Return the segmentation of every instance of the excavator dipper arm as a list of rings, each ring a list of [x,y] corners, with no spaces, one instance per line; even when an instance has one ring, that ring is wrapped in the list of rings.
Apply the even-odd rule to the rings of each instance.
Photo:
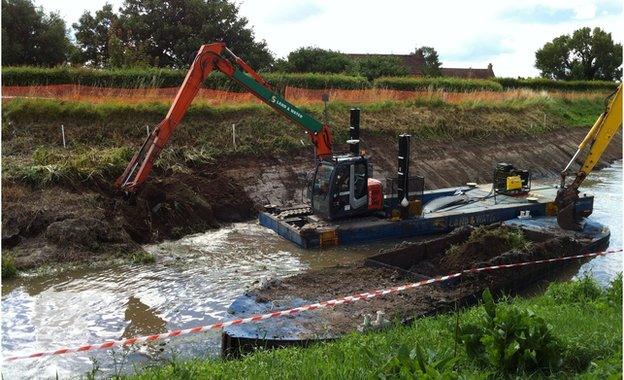
[[[565,229],[577,230],[581,229],[580,218],[575,212],[575,203],[578,199],[579,187],[598,162],[613,137],[622,126],[622,85],[620,84],[614,94],[610,96],[606,103],[605,111],[601,114],[594,124],[561,174],[561,185],[555,201],[558,207],[557,221],[560,226]],[[566,178],[569,169],[579,155],[589,145],[589,150],[582,165],[571,183],[566,186]]]
[[[148,137],[139,150],[134,156],[123,173],[114,183],[117,188],[126,192],[135,192],[147,179],[155,161],[186,113],[199,90],[204,79],[214,70],[218,70],[233,79],[274,109],[305,129],[309,135],[315,147],[315,153],[318,159],[331,155],[332,137],[328,126],[321,123],[287,101],[281,96],[273,91],[268,83],[246,63],[227,48],[223,42],[203,45],[199,50],[166,116]]]

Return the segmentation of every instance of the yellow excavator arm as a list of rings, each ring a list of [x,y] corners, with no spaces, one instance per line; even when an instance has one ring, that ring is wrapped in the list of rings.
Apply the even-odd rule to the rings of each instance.
[[[570,229],[577,230],[582,227],[580,223],[581,218],[588,215],[576,215],[575,210],[575,203],[578,198],[578,189],[584,180],[594,168],[610,142],[614,136],[622,126],[622,84],[620,84],[617,89],[607,100],[605,110],[598,118],[586,136],[580,144],[576,152],[563,171],[561,177],[561,186],[557,194],[556,203],[558,207],[558,212],[557,219],[560,226],[565,229]],[[566,186],[566,177],[570,167],[575,161],[581,152],[585,151],[588,145],[590,147],[583,163],[572,182]]]

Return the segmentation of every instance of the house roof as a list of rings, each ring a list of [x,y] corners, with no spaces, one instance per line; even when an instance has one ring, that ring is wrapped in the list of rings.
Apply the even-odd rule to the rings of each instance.
[[[355,54],[346,54],[351,58],[358,59],[372,57],[380,57],[397,58],[410,70],[410,74],[417,76],[422,76],[422,68],[425,62],[424,57],[420,54],[363,54],[357,53]],[[463,78],[484,79],[494,78],[493,67],[491,63],[485,68],[448,68],[442,67],[441,70],[442,76]]]

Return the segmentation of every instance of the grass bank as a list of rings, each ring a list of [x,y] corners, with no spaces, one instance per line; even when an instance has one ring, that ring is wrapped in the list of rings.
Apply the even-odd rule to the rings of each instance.
[[[73,102],[50,100],[20,99],[6,102],[3,106],[3,178],[35,185],[64,182],[87,181],[97,178],[109,180],[122,171],[132,154],[146,136],[146,128],[153,128],[167,112],[169,104],[161,103],[138,104]],[[363,136],[380,136],[392,139],[400,133],[410,133],[416,141],[441,141],[462,138],[484,139],[490,137],[500,138],[517,135],[533,136],[559,129],[591,126],[603,109],[602,96],[572,98],[534,95],[506,100],[470,100],[458,104],[445,102],[443,98],[433,95],[429,98],[412,101],[392,101],[361,104]],[[200,102],[192,106],[168,147],[163,151],[156,167],[160,170],[175,170],[230,156],[254,156],[281,155],[312,149],[309,140],[301,130],[267,106],[259,104],[246,104],[231,106],[214,106]],[[338,150],[342,149],[341,143],[347,139],[349,110],[353,105],[341,102],[332,102],[329,108],[330,122]],[[317,104],[301,107],[318,119],[323,121],[323,108]],[[61,124],[65,129],[67,148],[62,147]],[[236,125],[236,147],[232,141],[232,125]]]
[[[128,378],[135,379],[242,378],[265,379],[278,377],[288,379],[349,378],[357,379],[366,378],[480,379],[509,378],[621,378],[622,348],[622,276],[605,289],[600,289],[592,279],[551,284],[545,294],[531,298],[513,298],[505,299],[494,305],[485,294],[481,305],[454,313],[419,319],[409,326],[399,326],[377,333],[353,334],[335,342],[318,344],[308,348],[292,348],[270,351],[259,350],[239,360],[226,361],[209,359],[182,362],[175,361],[160,367],[150,368]]]

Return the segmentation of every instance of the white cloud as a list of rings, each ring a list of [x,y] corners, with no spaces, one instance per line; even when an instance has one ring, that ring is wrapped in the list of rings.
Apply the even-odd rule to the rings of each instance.
[[[576,19],[581,20],[587,20],[592,19],[597,16],[596,15],[597,8],[596,4],[590,4],[582,4],[578,6],[574,9],[576,14]]]

